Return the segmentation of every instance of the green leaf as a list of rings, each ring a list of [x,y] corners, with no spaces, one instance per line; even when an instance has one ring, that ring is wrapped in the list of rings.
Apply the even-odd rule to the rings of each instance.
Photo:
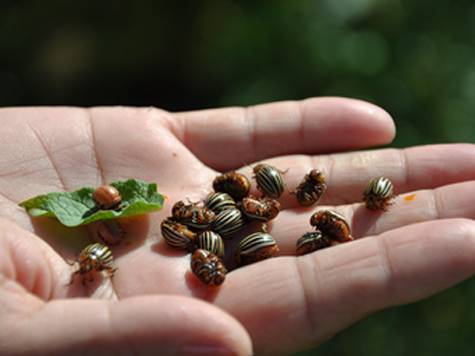
[[[92,195],[95,189],[91,187],[86,187],[73,192],[55,192],[38,196],[22,202],[19,205],[25,208],[30,215],[34,217],[56,217],[65,226],[72,227],[87,224],[95,221],[113,219],[124,217],[144,214],[160,210],[164,202],[164,196],[157,192],[157,186],[154,182],[149,184],[143,181],[131,179],[130,180],[114,182],[110,184],[118,190],[122,198],[122,202],[119,210],[97,210]]]

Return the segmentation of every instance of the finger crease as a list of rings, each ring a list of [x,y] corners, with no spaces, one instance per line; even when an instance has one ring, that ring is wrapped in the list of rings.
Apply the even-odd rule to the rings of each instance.
[[[112,309],[114,305],[114,304],[110,302],[106,302],[105,301],[106,305],[105,311],[106,315],[105,314],[106,321],[110,335],[116,335],[117,333],[115,329],[115,325],[113,322],[113,316],[112,318],[113,313]],[[136,349],[126,333],[126,334],[121,337],[121,341],[123,341],[125,346],[125,351],[123,348],[120,352],[120,354],[127,355],[139,355],[139,353]]]
[[[305,113],[304,107],[305,101],[301,102],[297,102],[296,104],[296,108],[297,114],[296,114],[298,122],[299,128],[299,136],[301,141],[299,142],[303,143],[303,148],[304,152],[308,152],[308,144],[306,138],[306,132],[304,116],[304,111]]]
[[[405,190],[409,189],[410,177],[410,166],[408,161],[407,150],[405,149],[401,149],[399,154],[403,175],[403,185]]]
[[[433,192],[432,197],[433,195],[433,203],[434,215],[435,219],[440,219],[442,218],[444,209],[443,208],[443,202],[441,198],[440,191],[439,189],[434,189]]]
[[[395,272],[392,260],[390,254],[387,239],[381,236],[382,237],[376,238],[377,244],[378,242],[379,254],[382,257],[381,266],[384,272],[385,277],[385,281],[384,281],[386,289],[384,299],[384,300],[389,302],[384,304],[389,306],[396,305],[394,298],[394,288]]]
[[[39,133],[28,123],[27,124],[27,125],[37,140],[40,144],[44,152],[50,163],[58,178],[61,188],[63,191],[67,191],[66,185],[64,180],[57,165],[56,164],[51,152],[48,149],[44,141]]]
[[[99,172],[101,185],[106,181],[102,167],[97,149],[97,145],[96,136],[93,120],[92,113],[90,110],[86,109],[84,111],[86,115],[87,120],[89,123],[91,135],[91,140],[92,148],[94,155],[96,163],[96,166]]]
[[[308,326],[307,330],[310,330],[310,333],[312,341],[316,339],[317,322],[315,318],[313,305],[311,302],[312,298],[310,297],[310,293],[308,289],[308,285],[304,281],[303,273],[303,268],[301,264],[304,258],[297,257],[295,260],[295,266],[298,280],[301,287],[302,292],[302,296],[304,304],[304,308],[306,319]],[[319,272],[319,267],[318,263],[316,259],[313,260],[313,266],[316,271],[314,271],[315,276],[318,276]]]
[[[245,121],[247,125],[248,133],[249,137],[249,141],[253,151],[251,157],[254,157],[259,160],[257,143],[258,143],[257,136],[257,129],[256,118],[253,107],[245,107],[243,113]]]
[[[332,182],[333,174],[335,167],[335,159],[334,155],[330,154],[329,154],[325,156],[326,159],[325,170],[323,173],[325,174],[326,182],[327,186],[331,188],[332,186]],[[338,201],[338,194],[334,193],[332,189],[328,189],[325,193],[325,200],[328,201]],[[347,201],[347,199],[342,197],[341,200],[343,201]],[[315,162],[319,158],[315,157],[314,157]],[[314,163],[315,167],[317,167],[317,163]]]
[[[9,202],[13,203],[18,209],[17,203],[18,205],[17,201],[13,200],[14,199],[10,197],[5,194],[6,193],[0,192],[0,198],[2,198]]]

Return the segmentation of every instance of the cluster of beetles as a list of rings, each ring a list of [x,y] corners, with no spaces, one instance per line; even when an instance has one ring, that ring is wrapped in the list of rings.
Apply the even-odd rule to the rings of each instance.
[[[258,164],[253,168],[254,178],[261,196],[250,195],[251,185],[249,179],[244,175],[234,171],[218,175],[212,183],[214,191],[201,202],[178,201],[172,206],[171,216],[164,219],[161,223],[161,231],[163,239],[170,247],[185,250],[192,253],[190,269],[200,281],[209,286],[219,286],[225,281],[227,269],[223,261],[225,253],[225,245],[223,239],[233,239],[242,228],[250,222],[259,222],[260,229],[240,239],[234,261],[240,266],[258,262],[276,255],[279,251],[278,245],[268,231],[267,223],[276,218],[281,210],[281,204],[278,200],[285,191],[284,172],[268,164]],[[314,229],[300,237],[296,243],[296,254],[302,255],[338,244],[353,240],[349,225],[341,215],[331,210],[320,210],[313,213],[310,218],[310,224]],[[72,276],[71,284],[76,275],[83,275],[83,284],[87,277],[91,280],[94,273],[105,271],[111,278],[114,273],[112,253],[107,246],[115,244],[123,237],[124,233],[118,224],[104,223],[99,226],[98,235],[105,244],[96,243],[87,246],[80,254],[76,263],[77,267]],[[315,168],[305,175],[293,194],[301,206],[308,207],[316,204],[326,191],[327,186],[324,174]],[[384,177],[372,178],[363,193],[363,200],[367,209],[386,211],[394,197],[392,181]],[[104,185],[95,190],[93,197],[98,209],[120,209],[121,199],[119,192],[112,186]]]

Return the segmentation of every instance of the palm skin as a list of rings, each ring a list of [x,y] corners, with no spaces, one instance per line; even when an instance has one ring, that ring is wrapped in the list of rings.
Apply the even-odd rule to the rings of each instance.
[[[474,273],[475,206],[469,200],[475,189],[475,151],[472,145],[425,146],[402,150],[380,150],[333,154],[327,153],[387,143],[394,136],[394,127],[388,115],[372,105],[348,99],[323,98],[258,106],[246,110],[237,108],[173,114],[155,109],[113,108],[77,109],[73,108],[1,109],[0,114],[3,124],[0,128],[0,214],[3,218],[0,241],[0,320],[11,328],[0,331],[0,352],[40,354],[98,352],[185,354],[193,353],[212,354],[287,353],[315,345],[371,312],[393,305],[415,301],[455,284]],[[299,208],[289,191],[281,199],[284,209],[269,229],[281,248],[279,257],[232,271],[219,289],[202,286],[189,271],[189,254],[168,248],[160,236],[160,221],[170,215],[171,205],[179,200],[201,201],[211,190],[211,182],[220,171],[239,169],[250,178],[252,164],[263,159],[286,172],[285,178],[290,192],[310,169],[319,168],[327,175],[329,188],[321,203],[342,213],[350,222],[357,241],[295,258],[295,240],[310,228],[308,220],[314,208]],[[84,287],[78,280],[68,287],[72,269],[68,262],[95,237],[95,226],[68,230],[52,219],[30,219],[17,203],[32,196],[53,191],[67,191],[129,178],[158,182],[160,192],[167,196],[166,204],[159,213],[123,221],[128,235],[122,245],[112,248],[118,270],[112,281],[105,279]],[[361,194],[368,179],[383,174],[394,182],[399,198],[386,214],[370,212],[360,206]],[[414,192],[415,200],[403,199]]]

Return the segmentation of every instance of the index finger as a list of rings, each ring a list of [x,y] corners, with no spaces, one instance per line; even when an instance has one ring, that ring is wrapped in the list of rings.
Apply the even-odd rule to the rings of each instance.
[[[298,153],[321,153],[360,148],[388,143],[394,138],[395,126],[389,114],[382,109],[372,104],[354,99],[327,97],[325,98],[312,98],[300,101],[286,101],[247,107],[238,107],[179,113],[174,113],[172,128],[179,139],[206,164],[217,170],[227,170],[234,169],[258,160],[279,155]]]

